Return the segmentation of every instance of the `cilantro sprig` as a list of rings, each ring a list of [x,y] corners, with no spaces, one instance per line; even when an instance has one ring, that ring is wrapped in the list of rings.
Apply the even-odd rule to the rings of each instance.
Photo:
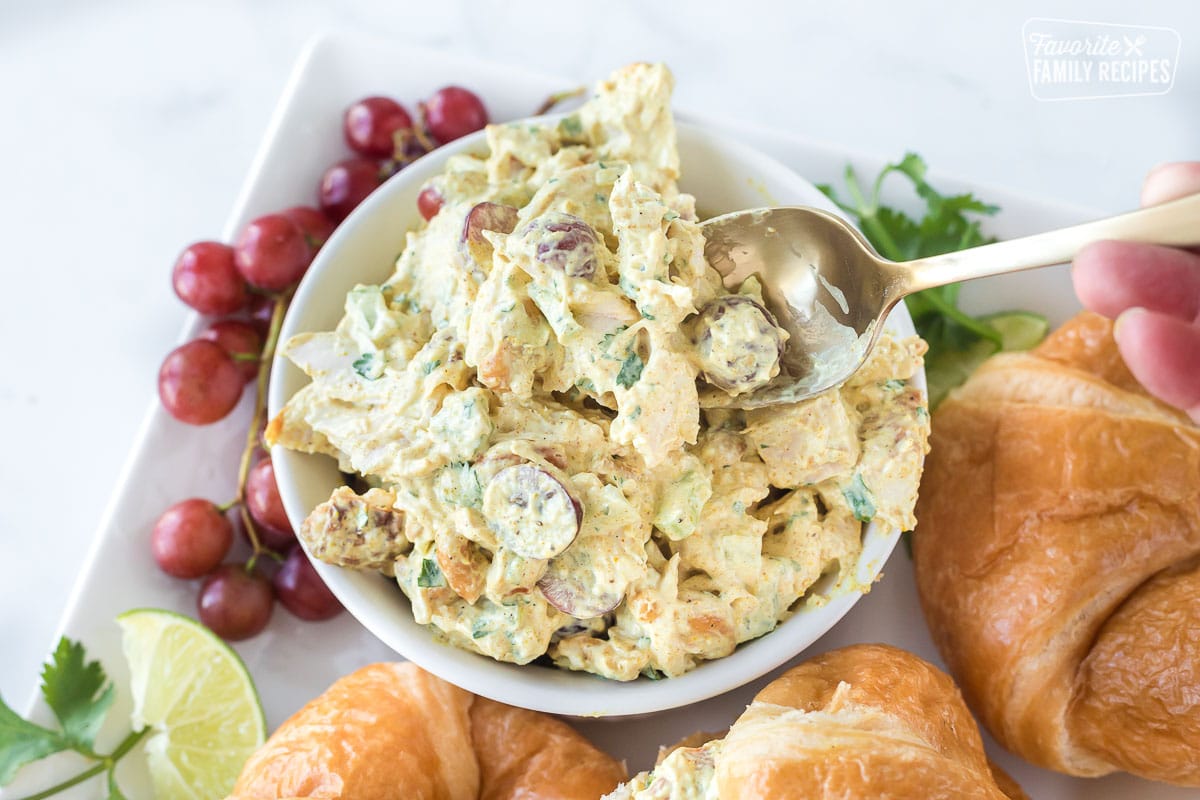
[[[927,166],[919,155],[909,152],[898,162],[886,165],[872,184],[869,194],[864,192],[855,170],[847,164],[844,179],[852,205],[842,201],[830,185],[818,185],[819,189],[844,211],[856,218],[864,234],[881,255],[895,261],[905,261],[973,247],[995,241],[982,233],[980,221],[967,215],[993,215],[999,210],[997,206],[985,203],[970,194],[943,196],[925,180]],[[920,317],[927,327],[941,327],[935,339],[945,338],[960,346],[981,337],[1001,344],[1000,334],[988,324],[974,318],[957,308],[958,283],[915,293],[905,300],[915,325]],[[924,216],[918,222],[899,210],[881,204],[881,193],[885,179],[892,174],[904,175],[910,180],[917,195],[926,205]]]
[[[1000,210],[969,193],[944,196],[926,180],[927,165],[919,155],[909,152],[898,162],[887,164],[867,189],[851,165],[844,170],[845,200],[828,184],[817,187],[848,215],[852,217],[879,254],[894,261],[906,261],[974,247],[996,241],[982,232],[981,221]],[[982,318],[972,316],[958,307],[959,283],[913,293],[904,300],[917,331],[930,346],[926,359],[930,380],[930,402],[935,405],[947,391],[962,382],[981,359],[1009,344],[993,321],[1008,314]],[[883,203],[881,197],[886,179],[893,175],[906,177],[925,209],[919,220]],[[1033,346],[1029,341],[1023,341],[1021,346]],[[1022,316],[1035,317],[1019,311]]]
[[[0,786],[7,785],[23,766],[56,753],[72,751],[95,763],[75,776],[23,800],[41,800],[95,776],[106,773],[109,800],[124,800],[115,780],[115,765],[147,733],[146,729],[131,733],[108,755],[97,753],[94,748],[95,738],[113,702],[115,690],[98,661],[88,661],[82,644],[63,637],[41,672],[41,694],[58,722],[57,729],[42,726],[21,718],[0,698]]]

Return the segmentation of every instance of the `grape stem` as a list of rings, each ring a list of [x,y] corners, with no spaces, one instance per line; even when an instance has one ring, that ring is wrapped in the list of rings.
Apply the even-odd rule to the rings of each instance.
[[[104,772],[108,772],[108,783],[110,790],[115,787],[115,768],[118,761],[124,757],[151,729],[147,727],[141,730],[129,733],[109,756],[90,755],[89,757],[99,760],[96,764],[68,779],[35,794],[24,797],[18,800],[43,800],[81,783]]]
[[[416,140],[427,154],[439,146],[433,141],[428,132],[426,120],[426,107],[424,103],[417,104],[417,119],[415,124],[413,125],[412,132]]]
[[[550,95],[537,109],[534,113],[534,116],[540,116],[547,113],[558,105],[567,100],[583,96],[586,92],[586,86],[581,86]]]
[[[275,296],[272,313],[256,381],[256,394],[254,412],[239,465],[237,481],[237,495],[234,502],[239,505],[239,512],[253,551],[246,564],[247,571],[252,572],[258,558],[264,554],[277,560],[282,560],[281,556],[263,545],[260,539],[257,528],[245,502],[245,488],[253,454],[259,443],[259,433],[265,421],[267,389],[271,366],[278,341],[283,317],[295,289],[290,289]]]

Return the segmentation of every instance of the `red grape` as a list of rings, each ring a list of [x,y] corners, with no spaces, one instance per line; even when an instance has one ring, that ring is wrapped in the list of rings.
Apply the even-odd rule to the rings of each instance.
[[[169,353],[160,369],[158,384],[160,399],[167,411],[180,421],[196,425],[210,424],[226,416],[236,405],[242,393],[244,381],[241,371],[221,346],[208,340],[198,339],[185,344]]]
[[[235,264],[244,278],[252,285],[265,290],[276,291],[281,290],[295,283],[301,278],[312,259],[312,251],[300,226],[283,214],[269,214],[251,221],[242,231],[234,247]]]
[[[250,574],[241,564],[227,563],[217,568],[201,585],[197,603],[199,619],[216,634],[229,641],[236,641],[249,638],[261,632],[269,622],[273,608],[273,594],[271,582],[260,574]]]
[[[280,535],[286,534],[289,541],[294,540],[294,533],[278,491],[272,462],[269,457],[259,461],[250,469],[245,486],[245,501],[252,518],[259,526],[270,529]]]
[[[406,110],[397,102],[387,97],[373,96],[360,100],[349,107],[343,116],[343,131],[346,142],[356,152],[364,156],[376,158],[390,158],[394,151],[394,135],[397,130],[412,127],[412,119]]]
[[[426,186],[419,194],[417,200],[418,209],[423,218],[427,221],[431,220],[441,208],[443,203],[443,198],[439,191],[433,186]]]
[[[151,549],[158,566],[166,573],[174,577],[186,579],[198,578],[212,571],[221,563],[231,546],[233,535],[232,526],[215,504],[205,499],[193,498],[172,505],[156,522],[151,535]]]
[[[333,220],[340,222],[372,192],[381,184],[381,171],[379,165],[373,161],[362,158],[352,158],[337,163],[324,173],[319,186],[319,200],[322,211]]]
[[[314,255],[320,249],[333,233],[336,223],[331,220],[320,210],[309,206],[296,206],[283,211],[283,215],[292,220],[301,230]]]
[[[248,310],[249,321],[264,338],[268,334],[276,300],[268,295],[252,295]]]
[[[281,604],[290,612],[301,619],[315,621],[332,618],[343,610],[339,601],[321,579],[301,547],[296,546],[290,552],[273,579],[275,592]]]
[[[177,295],[184,303],[203,314],[214,315],[232,314],[247,304],[248,296],[246,284],[234,263],[233,249],[223,243],[212,241],[201,241],[190,245],[182,252],[174,265],[172,279],[174,289]]]
[[[215,321],[200,333],[200,338],[214,342],[223,348],[231,357],[249,355],[252,359],[234,358],[235,363],[247,383],[257,378],[263,345],[263,337],[252,322],[233,319]]]
[[[442,143],[449,142],[485,127],[489,120],[487,111],[479,97],[469,90],[455,86],[450,86],[437,90],[425,105],[425,120],[431,134]]]

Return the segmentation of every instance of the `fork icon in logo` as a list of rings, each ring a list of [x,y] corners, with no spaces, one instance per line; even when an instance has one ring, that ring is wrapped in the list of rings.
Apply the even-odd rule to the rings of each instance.
[[[1133,41],[1127,36],[1122,36],[1125,46],[1125,56],[1135,55],[1142,58],[1142,46],[1146,44],[1147,38],[1145,35],[1138,35]]]

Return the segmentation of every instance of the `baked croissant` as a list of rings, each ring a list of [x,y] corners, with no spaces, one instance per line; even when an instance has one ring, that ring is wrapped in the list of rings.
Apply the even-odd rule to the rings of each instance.
[[[341,679],[286,721],[245,764],[229,800],[274,800],[278,798],[341,798],[361,800],[594,800],[626,778],[624,768],[565,724],[541,713],[518,709],[472,695],[408,663],[369,665]]]
[[[1200,786],[1200,431],[1183,415],[1153,400],[1139,387],[1118,355],[1108,319],[1081,313],[1030,353],[996,355],[937,409],[918,507],[913,552],[919,595],[934,639],[969,703],[1001,744],[1037,764],[1072,775],[1095,776],[1118,770],[1182,785]]]
[[[608,796],[608,800],[665,800],[690,796],[724,800],[781,800],[793,798],[887,798],[922,800],[969,797],[984,800],[1025,797],[1014,782],[987,761],[977,727],[950,677],[914,655],[886,645],[855,645],[818,656],[785,673],[762,690],[725,736],[697,747],[676,747],[649,773],[642,773]]]

